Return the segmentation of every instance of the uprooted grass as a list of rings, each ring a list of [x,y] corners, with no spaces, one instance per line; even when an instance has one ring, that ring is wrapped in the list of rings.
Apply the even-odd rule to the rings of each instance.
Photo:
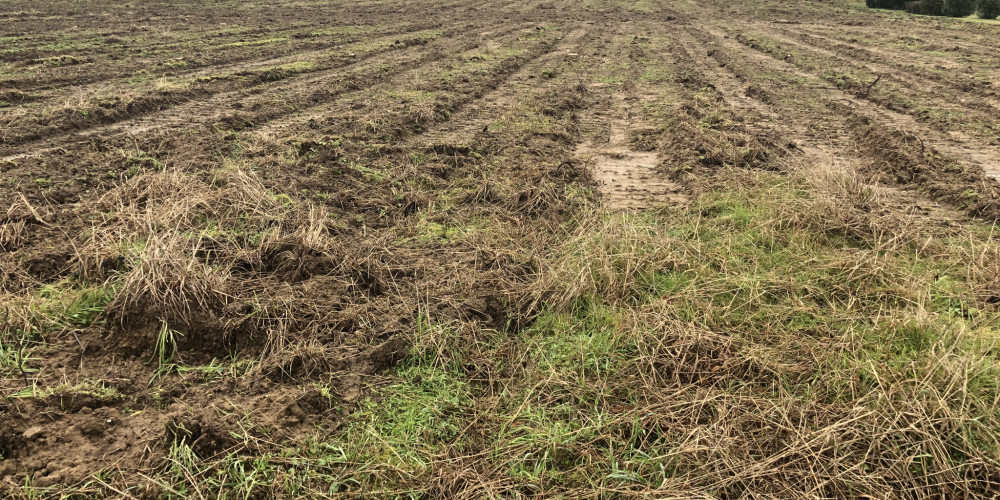
[[[586,212],[566,226],[561,242],[540,256],[540,270],[530,292],[538,311],[528,327],[497,330],[475,323],[438,321],[424,313],[413,332],[410,356],[395,368],[393,379],[361,403],[346,423],[331,433],[250,462],[236,454],[202,461],[175,449],[179,472],[164,480],[170,490],[213,495],[219,491],[317,497],[346,492],[362,496],[415,495],[454,497],[591,497],[595,491],[611,496],[667,496],[691,498],[786,497],[985,496],[997,493],[998,458],[997,372],[994,345],[1000,317],[994,302],[996,254],[991,230],[972,223],[959,227],[938,226],[890,207],[875,189],[850,175],[790,176],[731,172],[731,181],[703,195],[689,208],[630,214]]]
[[[289,330],[304,331],[300,323],[316,323],[315,328],[325,328],[306,315],[285,311],[293,298],[266,293],[273,281],[297,281],[317,269],[348,285],[355,269],[340,269],[365,260],[366,256],[344,259],[329,226],[331,221],[324,207],[297,201],[267,189],[256,175],[241,165],[226,164],[214,171],[197,175],[175,170],[149,172],[127,180],[93,202],[90,231],[74,245],[77,255],[72,276],[58,283],[26,291],[0,294],[0,360],[4,374],[27,373],[34,347],[97,322],[115,332],[115,347],[134,354],[151,355],[165,330],[174,333],[196,357],[222,356],[237,344],[233,334],[243,334],[243,346],[255,353],[275,351],[286,343]],[[16,375],[15,382],[28,377]]]
[[[206,338],[208,344],[217,343],[237,330],[260,334],[260,346],[282,346],[291,319],[281,313],[282,299],[270,300],[264,280],[295,283],[317,272],[338,276],[343,285],[349,284],[355,261],[363,261],[365,256],[349,259],[334,237],[331,218],[324,207],[272,192],[263,185],[257,175],[240,165],[228,164],[207,174],[194,175],[179,171],[153,172],[128,180],[96,201],[96,210],[103,215],[90,230],[90,238],[79,247],[78,258],[82,276],[90,281],[114,283],[116,292],[104,311],[110,326],[126,331],[151,327],[158,331],[163,324]]]

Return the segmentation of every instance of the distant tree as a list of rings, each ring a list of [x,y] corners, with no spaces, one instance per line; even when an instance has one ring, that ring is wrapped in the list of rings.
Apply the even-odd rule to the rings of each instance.
[[[983,19],[996,19],[1000,14],[1000,0],[979,0],[977,11],[978,16]]]
[[[963,17],[971,15],[972,13],[976,11],[976,0],[943,0],[942,13],[943,15],[953,17]]]

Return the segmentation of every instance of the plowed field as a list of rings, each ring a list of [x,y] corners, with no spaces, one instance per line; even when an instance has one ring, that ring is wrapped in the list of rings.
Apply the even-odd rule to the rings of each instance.
[[[993,234],[1000,204],[1000,23],[878,11],[845,1],[499,0],[221,1],[6,0],[0,7],[0,492],[18,498],[324,498],[328,497],[981,498],[1000,494],[1000,395],[995,344],[1000,332],[1000,250]]]

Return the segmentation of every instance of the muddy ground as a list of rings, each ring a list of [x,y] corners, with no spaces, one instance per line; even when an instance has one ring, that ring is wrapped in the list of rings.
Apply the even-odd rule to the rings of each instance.
[[[525,289],[538,268],[537,255],[583,205],[628,210],[685,205],[707,189],[722,168],[773,171],[796,165],[849,165],[892,193],[891,204],[946,225],[957,217],[992,223],[1000,213],[1000,25],[871,11],[842,2],[741,3],[525,0],[490,2],[411,0],[348,2],[14,2],[0,12],[0,414],[0,490],[69,486],[111,494],[106,485],[137,484],[162,469],[173,445],[183,440],[202,458],[230,452],[261,453],[333,431],[410,350],[409,334],[427,319],[515,332],[531,323],[540,305]]]

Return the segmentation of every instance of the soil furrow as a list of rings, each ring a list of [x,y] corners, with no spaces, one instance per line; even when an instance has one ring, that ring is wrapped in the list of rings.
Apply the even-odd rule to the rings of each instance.
[[[421,38],[413,39],[414,43],[388,43],[357,56],[346,54],[332,64],[285,73],[280,70],[264,73],[248,80],[241,79],[233,83],[224,82],[215,89],[210,84],[179,92],[168,90],[145,97],[138,97],[119,112],[112,113],[108,118],[111,122],[80,119],[72,109],[66,110],[73,115],[63,123],[36,128],[34,134],[20,135],[5,139],[8,146],[0,150],[6,153],[36,141],[50,138],[55,132],[84,132],[95,127],[99,130],[105,130],[117,122],[141,117],[148,114],[162,114],[177,106],[188,104],[188,109],[193,106],[211,106],[211,102],[222,102],[229,101],[245,93],[284,92],[290,85],[311,85],[322,86],[326,80],[353,78],[354,67],[365,67],[369,62],[393,58],[394,54],[415,52],[421,50],[420,46],[438,40],[437,35],[427,39]],[[1,130],[6,136],[23,127],[16,118]],[[49,123],[48,117],[42,117],[38,122]],[[425,50],[433,50],[433,45]]]
[[[518,101],[525,100],[532,101],[541,98],[548,89],[565,83],[565,75],[559,74],[559,69],[565,67],[570,71],[577,72],[573,62],[579,61],[581,50],[593,39],[592,30],[587,28],[569,30],[550,50],[520,67],[501,83],[465,104],[447,120],[435,125],[407,140],[408,144],[418,148],[426,148],[438,145],[459,145],[467,143],[471,138],[468,132],[476,130],[476,134],[489,133],[489,127]]]
[[[461,23],[457,22],[451,24],[431,23],[394,25],[390,28],[360,35],[349,34],[327,42],[284,51],[275,57],[261,57],[248,54],[242,58],[200,62],[194,65],[185,63],[183,72],[164,68],[160,71],[145,72],[142,77],[148,79],[161,78],[180,80],[250,71],[256,68],[282,65],[306,60],[319,59],[323,56],[329,57],[339,52],[353,52],[352,47],[362,47],[381,38],[390,38],[402,35],[413,37],[429,31],[440,30],[448,32],[450,27]],[[56,85],[42,74],[36,74],[35,78],[41,80],[37,89],[21,85],[13,86],[0,81],[0,85],[11,87],[32,97],[33,107],[72,93],[74,98],[84,99],[89,96],[128,85],[121,80],[133,78],[136,72],[133,68],[118,73],[110,72],[90,73],[93,80],[75,77],[67,81],[65,85]],[[11,112],[15,109],[0,110],[0,117]],[[19,106],[23,109],[30,106]]]
[[[523,55],[505,58],[491,64],[499,73],[470,85],[466,84],[457,85],[435,81],[435,74],[453,71],[454,60],[444,59],[414,70],[412,74],[397,76],[381,85],[377,85],[341,96],[337,101],[314,106],[257,128],[254,133],[261,136],[272,135],[280,130],[283,135],[296,128],[308,135],[311,128],[316,128],[315,124],[326,125],[324,134],[346,134],[357,133],[359,128],[377,124],[392,130],[394,139],[414,133],[421,133],[425,130],[422,123],[415,129],[402,125],[407,119],[401,116],[387,117],[382,115],[389,110],[383,108],[386,104],[385,100],[372,96],[391,88],[419,93],[441,93],[449,115],[462,110],[469,103],[482,99],[483,93],[502,85],[525,67],[533,67],[539,59],[544,60],[561,42],[554,44],[538,43],[531,47]],[[526,29],[516,25],[502,30],[495,30],[485,35],[492,39],[502,33],[535,33],[534,25]],[[478,61],[479,54],[472,54],[468,59],[460,53],[457,58],[458,64]],[[336,110],[351,109],[351,116],[338,115]],[[450,117],[442,117],[445,123],[450,122]],[[431,125],[440,119],[430,119]],[[420,117],[414,116],[414,120],[423,121]],[[473,52],[479,52],[478,43]],[[459,82],[468,78],[460,77]]]
[[[970,82],[957,82],[945,79],[928,78],[910,68],[900,68],[875,62],[843,57],[834,50],[825,49],[806,42],[800,41],[786,35],[764,30],[765,35],[806,52],[836,62],[830,66],[853,68],[860,68],[870,73],[893,82],[907,91],[905,98],[913,99],[920,98],[926,100],[928,104],[943,109],[960,110],[970,117],[981,115],[980,120],[989,121],[984,117],[1000,112],[1000,100],[988,96],[976,95],[966,91]],[[962,96],[949,103],[932,97],[945,95],[958,95]]]
[[[929,55],[923,52],[896,50],[874,46],[865,46],[848,38],[840,38],[795,27],[784,26],[772,28],[801,43],[806,44],[813,48],[829,47],[830,51],[842,52],[847,56],[860,59],[886,69],[881,70],[916,77],[934,84],[950,86],[958,92],[974,94],[989,100],[992,105],[997,105],[997,91],[976,77],[976,72],[970,70],[972,65],[945,57]],[[980,68],[986,61],[979,61]],[[851,60],[842,56],[841,60]]]
[[[112,124],[48,138],[48,142],[58,142],[42,149],[32,146],[31,152],[9,154],[0,161],[13,161],[30,156],[36,156],[60,147],[64,144],[80,141],[93,136],[120,133],[139,134],[153,129],[179,127],[188,128],[199,123],[210,123],[238,112],[241,107],[254,107],[254,101],[265,101],[267,96],[299,92],[282,99],[282,104],[273,110],[264,110],[251,114],[258,120],[250,123],[257,124],[294,111],[296,107],[311,105],[335,98],[340,93],[365,81],[376,80],[386,64],[395,64],[398,71],[408,71],[445,56],[432,44],[407,47],[400,51],[383,52],[342,67],[260,86],[253,88],[253,93],[248,95],[243,89],[208,96],[204,101],[182,103],[162,111]],[[474,40],[465,42],[467,46],[474,46],[479,42]],[[7,151],[26,148],[22,144]],[[192,116],[201,116],[204,118],[192,120]]]
[[[808,76],[813,83],[810,87],[821,102],[847,102],[862,112],[874,117],[891,127],[919,134],[925,144],[947,156],[976,168],[980,168],[990,177],[997,177],[1000,172],[997,167],[1000,163],[1000,156],[994,148],[983,145],[977,145],[973,139],[968,137],[955,137],[956,133],[944,134],[920,122],[912,116],[894,111],[877,102],[842,91],[825,84],[827,80],[821,76],[779,59],[768,53],[760,53],[729,39],[717,32],[715,36],[717,41],[730,51],[750,63],[763,64],[762,69],[786,73],[798,77]],[[768,57],[764,59],[751,53],[755,52]]]

